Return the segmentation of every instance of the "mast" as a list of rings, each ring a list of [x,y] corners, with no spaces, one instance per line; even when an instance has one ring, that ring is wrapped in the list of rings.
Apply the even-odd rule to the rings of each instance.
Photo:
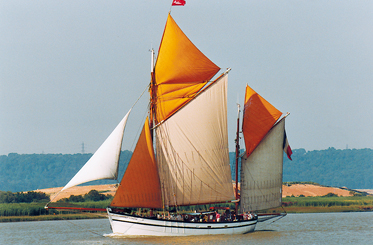
[[[151,52],[151,71],[150,75],[151,75],[149,91],[150,93],[150,99],[149,118],[149,124],[151,131],[152,139],[153,137],[153,131],[152,129],[154,124],[155,112],[155,93],[154,89],[155,87],[154,82],[155,84],[154,71],[154,56],[155,58],[154,50],[152,47],[149,51]]]
[[[236,186],[235,191],[235,197],[237,201],[238,199],[238,163],[240,147],[239,144],[239,130],[240,106],[241,105],[237,104],[238,111],[237,118],[237,125],[236,140],[235,138],[236,143],[235,166],[236,169],[235,174],[235,182]],[[235,204],[235,208],[236,216],[238,213],[238,202],[236,202]]]
[[[151,73],[153,73],[154,69],[154,50],[152,47],[150,51],[151,53]]]

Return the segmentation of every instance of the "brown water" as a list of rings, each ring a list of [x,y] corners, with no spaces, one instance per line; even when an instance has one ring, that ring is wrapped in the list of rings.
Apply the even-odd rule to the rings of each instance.
[[[263,224],[259,224],[255,232],[242,235],[225,235],[203,236],[179,237],[139,237],[135,238],[104,236],[102,235],[111,233],[109,221],[105,219],[89,220],[59,221],[23,222],[7,223],[0,223],[0,244],[210,244],[214,245],[225,244],[327,244],[373,244],[373,212],[365,212],[363,213],[337,213],[315,214],[290,214],[276,222],[272,223],[268,222]]]

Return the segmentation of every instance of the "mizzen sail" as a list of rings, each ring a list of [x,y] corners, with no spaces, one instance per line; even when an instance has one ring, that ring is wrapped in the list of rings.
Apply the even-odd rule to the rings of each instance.
[[[124,131],[126,125],[127,119],[131,110],[124,116],[124,117],[114,130],[94,154],[80,170],[67,184],[61,191],[74,186],[91,181],[95,180],[104,179],[117,179],[118,171],[118,163],[120,154]]]
[[[285,124],[285,118],[282,118],[268,133],[252,153],[247,158],[246,153],[241,159],[241,212],[262,210],[281,206],[282,196],[282,185],[283,163],[283,147]]]

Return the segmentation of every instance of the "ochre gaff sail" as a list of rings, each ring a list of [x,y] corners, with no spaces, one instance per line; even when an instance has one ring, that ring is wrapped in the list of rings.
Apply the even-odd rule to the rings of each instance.
[[[152,102],[155,106],[155,117],[156,123],[162,122],[192,99],[220,69],[199,50],[188,38],[182,31],[169,14],[158,53],[157,61],[154,70],[153,79],[151,89]]]
[[[110,206],[121,207],[134,207],[157,208],[162,208],[161,191],[159,177],[155,159],[152,141],[148,121],[147,119],[146,121],[133,154],[120,184],[112,202]]]
[[[258,94],[254,90],[248,86],[246,86],[245,102],[244,107],[243,121],[242,130],[243,132],[247,156],[249,156],[280,117],[281,117],[282,113]]]

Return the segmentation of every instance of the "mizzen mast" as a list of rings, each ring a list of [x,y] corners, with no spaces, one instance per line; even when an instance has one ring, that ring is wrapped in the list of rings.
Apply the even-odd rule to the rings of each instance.
[[[236,142],[235,162],[235,186],[236,184],[235,193],[235,197],[237,201],[238,199],[238,163],[240,147],[239,144],[239,128],[240,110],[240,106],[237,102],[238,113],[237,114],[237,129],[235,142]],[[238,202],[236,202],[235,204],[235,208],[236,216],[238,213]]]

